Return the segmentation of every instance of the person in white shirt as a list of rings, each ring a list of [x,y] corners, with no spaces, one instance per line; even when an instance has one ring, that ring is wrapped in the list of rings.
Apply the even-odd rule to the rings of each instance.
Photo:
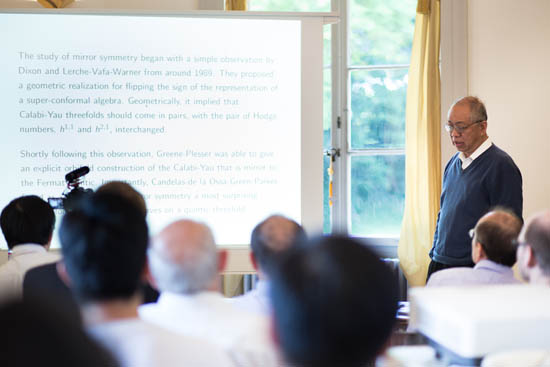
[[[517,249],[517,257],[518,267],[523,278],[531,284],[550,285],[550,210],[546,210],[532,216],[522,230],[519,239],[519,245]]]
[[[48,252],[55,224],[55,213],[49,204],[38,196],[31,195],[17,198],[11,201],[2,211],[0,215],[0,225],[9,249],[11,253],[7,262],[0,267],[0,298],[21,297],[22,291],[23,277],[29,269],[43,264],[55,262],[59,259],[59,255]]]
[[[242,312],[224,300],[220,290],[219,272],[223,270],[227,255],[226,250],[218,251],[211,231],[207,225],[190,220],[179,220],[165,227],[152,241],[148,256],[152,284],[161,292],[157,302],[141,306],[138,313],[142,319],[181,334],[213,342],[225,349],[240,365],[266,367],[279,364],[269,333],[269,325],[267,317],[262,317]]]
[[[58,265],[58,271],[61,278],[69,285],[81,307],[82,318],[89,333],[101,343],[117,358],[123,367],[188,366],[218,367],[234,365],[229,356],[215,345],[176,334],[138,318],[137,308],[142,298],[140,283],[146,276],[146,254],[148,243],[148,230],[145,218],[136,205],[122,196],[107,192],[97,192],[82,201],[78,208],[64,215],[59,234],[62,247],[63,259]]]
[[[305,232],[299,224],[290,219],[280,215],[272,215],[261,222],[253,229],[251,236],[251,261],[258,274],[258,282],[255,289],[250,291],[243,295],[229,299],[234,306],[246,311],[269,316],[271,309],[268,295],[269,285],[269,270],[280,255],[291,247],[295,242],[304,240],[306,236]]]
[[[433,273],[427,282],[427,286],[449,286],[495,284],[511,284],[520,282],[514,276],[512,267],[516,261],[517,238],[522,226],[521,220],[511,211],[504,209],[495,209],[482,217],[470,232],[472,239],[472,261],[476,264],[473,268],[467,267],[458,267],[446,269]]]

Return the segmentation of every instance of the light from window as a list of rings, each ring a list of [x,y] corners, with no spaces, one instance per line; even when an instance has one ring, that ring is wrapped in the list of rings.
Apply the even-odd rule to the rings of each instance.
[[[348,95],[349,106],[348,117],[349,171],[348,183],[349,195],[348,212],[349,228],[352,235],[364,237],[398,237],[404,208],[405,169],[405,112],[408,75],[417,0],[349,0],[348,65],[349,84]]]

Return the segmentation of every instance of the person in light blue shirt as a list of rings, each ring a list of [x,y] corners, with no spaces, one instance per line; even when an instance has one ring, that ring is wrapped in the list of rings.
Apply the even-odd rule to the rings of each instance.
[[[280,215],[272,215],[256,225],[251,235],[251,261],[258,274],[259,279],[255,289],[248,292],[243,295],[228,299],[234,306],[248,312],[269,315],[271,311],[270,301],[268,296],[269,288],[269,273],[274,264],[281,255],[283,253],[293,246],[295,242],[301,241],[306,238],[306,234],[303,228],[293,220]]]
[[[515,278],[511,267],[516,261],[517,238],[522,226],[522,222],[513,212],[503,209],[496,209],[483,216],[478,222],[475,228],[471,230],[472,243],[471,260],[476,264],[473,268],[467,267],[458,267],[442,270],[433,274],[428,281],[427,286],[449,286],[495,284],[508,284],[520,282]]]

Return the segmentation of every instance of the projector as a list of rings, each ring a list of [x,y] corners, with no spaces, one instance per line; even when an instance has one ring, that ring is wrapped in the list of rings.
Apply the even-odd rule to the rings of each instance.
[[[550,288],[530,285],[491,285],[493,286],[413,288],[409,292],[410,308],[410,329],[425,335],[444,359],[456,363],[475,365],[487,354],[515,349],[535,348],[550,349]]]

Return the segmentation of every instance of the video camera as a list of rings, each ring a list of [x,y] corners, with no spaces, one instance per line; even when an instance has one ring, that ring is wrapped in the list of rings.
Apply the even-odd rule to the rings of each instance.
[[[67,190],[63,193],[61,197],[54,197],[48,198],[48,202],[53,209],[63,209],[66,211],[70,211],[74,209],[80,200],[93,192],[93,189],[85,189],[79,186],[82,182],[82,177],[89,173],[90,169],[86,165],[70,172],[65,175],[65,179],[67,183]]]

